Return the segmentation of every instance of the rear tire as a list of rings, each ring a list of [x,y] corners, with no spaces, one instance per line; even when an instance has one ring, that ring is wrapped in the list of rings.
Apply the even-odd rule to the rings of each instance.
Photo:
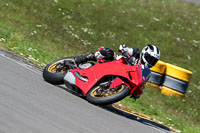
[[[90,103],[97,105],[105,105],[114,103],[121,100],[127,96],[130,92],[129,87],[127,85],[123,84],[122,84],[119,92],[117,92],[112,95],[100,97],[96,94],[95,96],[95,94],[97,90],[100,86],[99,85],[93,88],[88,92],[87,99]]]
[[[66,69],[65,71],[57,72],[56,73],[56,68],[55,68],[57,64],[59,64],[61,61],[66,60],[74,60],[74,57],[66,57],[52,62],[50,63],[44,68],[43,73],[43,77],[46,82],[47,80],[47,82],[55,85],[64,84],[64,76]]]

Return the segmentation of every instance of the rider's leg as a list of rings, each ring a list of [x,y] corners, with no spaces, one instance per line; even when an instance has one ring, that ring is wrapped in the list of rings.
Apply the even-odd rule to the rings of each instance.
[[[114,51],[108,48],[100,48],[97,52],[86,55],[76,56],[75,58],[75,62],[78,64],[89,61],[93,61],[102,60],[111,61],[115,59],[115,55]]]
[[[75,63],[79,64],[82,63],[89,61],[96,61],[96,59],[94,53],[92,53],[90,54],[78,56],[75,57]]]

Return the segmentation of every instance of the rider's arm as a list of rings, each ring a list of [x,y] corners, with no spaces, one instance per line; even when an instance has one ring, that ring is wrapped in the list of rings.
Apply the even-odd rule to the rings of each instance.
[[[121,51],[121,54],[127,58],[130,64],[131,63],[133,65],[134,65],[138,62],[137,61],[140,57],[140,50],[138,48],[134,48],[128,47],[124,44],[122,44],[121,46],[120,44],[119,51],[120,53]]]
[[[134,56],[135,58],[139,58],[140,54],[140,50],[138,48],[134,48],[128,47],[124,44],[121,44],[119,48],[119,52],[121,52],[123,56],[130,57]]]

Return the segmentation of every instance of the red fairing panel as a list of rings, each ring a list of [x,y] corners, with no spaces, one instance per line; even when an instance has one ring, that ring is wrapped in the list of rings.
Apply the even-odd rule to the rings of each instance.
[[[142,75],[142,70],[141,65],[136,65],[137,67],[136,66],[136,71],[134,72],[129,72],[132,74],[130,74],[133,78],[132,82],[128,83],[131,84],[135,83],[136,84],[136,88],[131,91],[131,95],[132,94],[134,90],[134,93],[139,94],[139,95],[142,94],[143,88],[142,90],[143,86],[142,88],[143,84]],[[136,81],[133,81],[134,80]]]
[[[114,75],[124,77],[128,79],[129,79],[129,71],[135,72],[134,73],[134,75],[137,69],[138,65],[132,66],[125,64],[123,59],[118,59],[120,60],[114,61],[103,63],[98,63],[95,65],[91,67],[84,69],[75,69],[71,70],[72,73],[77,72],[81,73],[80,74],[80,75],[88,77],[89,80],[86,82],[84,82],[75,76],[76,78],[76,86],[78,86],[86,95],[90,89],[103,77],[107,75]],[[135,84],[139,85],[137,84],[141,81],[138,81],[135,79],[134,78]],[[135,78],[138,78],[138,74],[137,73]],[[141,72],[139,70],[139,76]]]

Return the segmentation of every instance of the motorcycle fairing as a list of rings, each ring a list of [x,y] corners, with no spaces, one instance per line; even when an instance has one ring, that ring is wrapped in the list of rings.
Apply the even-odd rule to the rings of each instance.
[[[91,67],[85,69],[81,69],[77,68],[78,69],[72,69],[71,71],[74,75],[76,78],[76,86],[80,88],[84,93],[86,95],[91,88],[102,78],[105,76],[110,75],[114,75],[128,79],[131,84],[131,87],[135,87],[142,83],[142,72],[141,65],[140,63],[133,66],[132,66],[125,64],[124,65],[124,60],[122,57],[120,60],[103,63],[98,63],[95,65]],[[79,78],[73,73],[78,72],[81,76],[89,78],[87,82],[85,82]],[[132,75],[130,75],[129,71],[130,73],[131,71]],[[129,77],[131,76],[131,78]]]
[[[109,88],[111,88],[111,89],[116,87],[124,83],[124,81],[118,77],[115,79],[113,79],[115,80],[111,83]]]

